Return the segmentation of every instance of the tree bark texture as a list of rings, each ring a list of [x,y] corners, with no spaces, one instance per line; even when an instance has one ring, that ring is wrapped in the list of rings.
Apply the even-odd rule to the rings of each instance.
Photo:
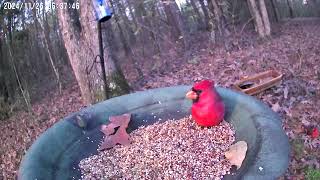
[[[129,0],[126,0],[129,10],[130,15],[132,18],[133,22],[135,26],[135,29],[137,29],[138,25],[137,26],[137,21],[134,13],[133,6]]]
[[[80,10],[64,9],[57,8],[61,32],[71,65],[80,88],[84,103],[89,104],[95,103],[96,101],[104,99],[102,76],[98,55],[99,55],[97,22],[95,21],[95,17],[93,11],[92,2],[87,0],[80,0]],[[104,55],[106,69],[108,77],[110,89],[120,90],[123,92],[115,92],[120,94],[128,92],[128,84],[118,72],[116,68],[115,64],[111,58],[109,58],[109,54],[107,50],[104,50],[105,57]],[[61,3],[65,0],[56,0],[56,3]],[[109,91],[108,93],[113,93]]]
[[[134,56],[132,49],[129,44],[129,43],[125,37],[123,28],[121,27],[120,20],[119,16],[115,15],[114,14],[114,18],[116,22],[117,26],[119,30],[119,36],[125,50],[125,53],[128,58],[132,61],[133,65],[137,71],[140,77],[143,78],[143,73],[137,61]],[[113,8],[113,10],[115,6],[114,1],[110,0],[112,1],[110,1]]]
[[[112,1],[114,2],[113,4],[117,6],[119,11],[119,15],[123,20],[123,24],[124,24],[126,28],[125,29],[127,30],[130,42],[130,43],[134,44],[135,42],[136,41],[134,32],[131,26],[131,24],[127,16],[125,10],[126,12],[126,9],[122,3],[121,1],[117,0],[116,1]],[[117,15],[116,13],[115,15]]]
[[[260,37],[264,38],[265,36],[269,36],[271,31],[270,26],[270,24],[264,0],[258,0],[259,2],[260,7],[257,6],[256,1],[257,0],[247,0],[248,5],[251,14],[254,19],[254,21],[255,27]]]
[[[184,26],[179,8],[177,4],[174,0],[162,0],[164,8],[164,9],[167,19],[168,24],[172,27],[172,33],[173,37],[176,41],[180,39],[182,36],[184,45],[185,49],[188,46],[187,39],[185,31]]]
[[[271,34],[271,30],[270,23],[267,10],[265,3],[265,1],[263,0],[258,0],[259,2],[261,14],[264,27],[265,35],[268,36]]]
[[[198,24],[198,25],[203,27],[204,25],[203,19],[198,8],[196,4],[196,1],[194,0],[190,0],[190,4],[191,4],[194,11],[197,16]]]
[[[55,60],[54,53],[50,39],[50,32],[49,27],[50,29],[48,22],[47,17],[45,13],[45,11],[43,11],[43,27],[41,27],[42,29],[45,48],[47,51],[49,60],[53,70],[54,74],[55,74],[57,83],[59,87],[59,93],[63,92],[62,91],[62,83],[60,79],[60,75],[59,70],[56,64]],[[37,21],[36,19],[35,21]]]
[[[199,0],[200,5],[203,12],[205,18],[206,28],[207,29],[209,30],[209,26],[210,20],[208,10],[204,2],[204,0]]]
[[[218,5],[216,0],[208,0],[208,4],[209,8],[214,15],[214,21],[217,26],[219,32],[222,37],[223,34],[223,27],[221,19],[222,13]]]
[[[289,10],[289,14],[291,18],[294,18],[293,5],[292,0],[286,0],[287,2],[287,3]]]
[[[271,0],[271,4],[275,18],[276,22],[279,22],[280,18],[279,16],[279,12],[277,6],[276,7],[277,2],[275,0]]]

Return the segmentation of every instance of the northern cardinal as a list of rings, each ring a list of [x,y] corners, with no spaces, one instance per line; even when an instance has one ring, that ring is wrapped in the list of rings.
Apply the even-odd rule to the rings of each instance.
[[[214,86],[214,82],[209,80],[204,80],[194,84],[191,91],[189,91],[186,95],[187,98],[193,100],[193,104],[191,108],[193,120],[194,119],[198,125],[207,127],[220,125],[218,124],[222,121],[223,121],[225,109],[224,104],[220,96],[217,92]]]

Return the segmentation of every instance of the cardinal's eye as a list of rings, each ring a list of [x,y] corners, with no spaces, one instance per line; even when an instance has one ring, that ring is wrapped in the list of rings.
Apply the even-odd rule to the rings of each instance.
[[[192,88],[193,93],[194,92],[199,96],[202,91],[203,90],[198,90],[194,88]]]

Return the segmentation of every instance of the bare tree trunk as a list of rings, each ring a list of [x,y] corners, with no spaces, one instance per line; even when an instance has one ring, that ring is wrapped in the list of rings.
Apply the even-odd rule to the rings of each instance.
[[[80,11],[69,9],[63,9],[57,8],[59,19],[59,23],[67,52],[69,57],[69,59],[79,85],[83,99],[86,104],[91,104],[97,101],[105,98],[102,90],[104,86],[102,79],[101,68],[99,64],[95,62],[96,58],[99,53],[97,27],[97,23],[93,20],[95,19],[93,11],[91,1],[84,0],[80,0]],[[110,97],[129,92],[128,85],[125,79],[120,75],[115,63],[114,63],[113,59],[109,58],[107,50],[105,50],[106,70],[109,75],[107,79],[109,79],[108,86],[110,88],[108,92]],[[62,3],[64,0],[56,0],[56,3]]]
[[[49,33],[45,31],[47,30],[44,30],[44,42],[48,53],[49,59],[51,65],[53,70],[56,77],[56,80],[58,84],[59,88],[59,93],[63,92],[62,91],[62,85],[59,73],[59,71],[54,61],[52,52],[53,52],[51,45],[49,43],[49,38],[47,33]]]
[[[125,1],[127,2],[130,15],[132,18],[133,22],[135,26],[135,28],[136,30],[138,26],[137,23],[136,17],[133,11],[133,7],[130,1],[128,0]]]
[[[4,61],[4,57],[2,47],[2,36],[0,36],[0,98],[3,97],[4,102],[8,102],[9,97],[8,86],[7,88],[6,77],[6,73],[5,71],[6,67],[5,67],[6,65]]]
[[[118,28],[119,30],[119,35],[122,43],[125,50],[125,53],[128,58],[132,61],[133,65],[137,71],[140,77],[140,78],[144,78],[143,73],[138,63],[133,54],[133,52],[126,39],[124,35],[123,30],[121,26],[119,21],[120,21],[118,16],[116,14],[114,17]],[[114,1],[110,0],[112,1],[110,1],[113,8],[114,8]]]
[[[148,40],[147,41],[148,37],[146,30],[143,28],[141,28],[141,24],[143,24],[146,16],[144,6],[144,1],[142,0],[136,0],[134,4],[135,13],[138,25],[138,30],[140,37],[140,43],[142,46],[141,50],[142,54],[142,57],[145,57],[145,48],[147,44]]]
[[[264,0],[259,0],[260,9],[262,17],[262,19],[263,23],[266,36],[269,36],[271,33],[270,21],[269,20],[267,11],[266,7],[265,2]]]
[[[154,43],[155,51],[156,49],[156,54],[158,54],[160,58],[161,56],[161,47],[157,36],[155,35],[157,34],[152,30],[151,29],[150,34],[152,39]],[[153,4],[152,9],[152,18],[154,19],[156,18],[157,10],[156,4]],[[155,23],[152,22],[154,21],[149,21],[147,18],[147,22],[150,27],[154,27],[159,30],[160,27]],[[157,15],[160,16],[160,14]],[[158,34],[159,34],[161,33],[156,33]]]
[[[156,35],[157,34],[159,34],[153,30],[155,29],[159,29],[154,21],[151,20],[156,19],[156,14],[158,13],[157,8],[155,3],[154,2],[151,6],[151,17],[154,19],[151,19],[151,18],[147,16],[147,13],[143,5],[144,4],[140,2],[137,6],[137,10],[140,17],[144,17],[142,18],[140,18],[138,24],[140,29],[141,27],[142,31],[142,37],[141,38],[144,42],[147,35],[146,31],[148,31],[149,36],[150,34],[151,40],[152,42],[157,54],[160,56],[161,54],[161,48]],[[159,14],[158,14],[159,16],[161,15]],[[142,43],[144,44],[143,41]]]
[[[32,70],[33,78],[37,79],[41,76],[36,75],[41,72],[40,60],[38,59],[42,56],[40,56],[38,51],[40,50],[35,48],[35,44],[34,42],[35,36],[33,34],[35,33],[30,33],[30,34],[30,38],[28,38],[28,42],[30,50],[30,56],[32,57],[30,57],[33,61],[34,68],[33,66]],[[33,30],[29,31],[31,32]]]
[[[117,3],[115,4],[118,8],[119,12],[118,16],[119,15],[123,21],[127,31],[128,31],[128,35],[129,37],[130,43],[135,43],[135,41],[136,41],[134,32],[130,24],[131,24],[127,16],[125,10],[126,12],[126,10],[123,4],[118,0],[112,2],[115,3],[113,2]]]
[[[217,23],[218,30],[221,36],[223,35],[223,31],[222,27],[223,29],[221,22],[221,12],[216,1],[217,0],[208,0],[208,4],[209,8],[214,15],[214,21],[216,25]]]
[[[21,95],[22,95],[27,107],[28,111],[31,111],[31,106],[30,99],[29,92],[23,88],[20,77],[19,78],[18,72],[16,66],[14,62],[14,57],[12,51],[12,47],[10,43],[12,42],[9,42],[8,44],[9,58],[13,68],[16,79],[18,83],[19,91],[20,89]]]
[[[15,59],[14,54],[12,48],[13,46],[12,41],[13,43],[13,38],[12,33],[14,29],[12,18],[12,16],[10,15],[6,18],[8,18],[8,22],[7,26],[3,26],[3,33],[7,38],[6,42],[8,51],[8,55],[9,63],[11,64],[13,71],[15,79],[13,80],[17,82],[19,90],[26,104],[26,105],[29,112],[31,110],[31,106],[29,93],[27,89],[24,89],[23,85],[22,84],[21,78],[19,75],[18,70],[15,64]],[[15,89],[11,89],[14,91],[15,91]]]
[[[168,23],[172,28],[172,33],[173,37],[176,41],[182,38],[183,40],[184,47],[187,48],[188,46],[187,37],[185,36],[186,34],[182,20],[181,14],[178,6],[174,0],[162,0],[164,8],[167,18]]]
[[[256,4],[255,0],[247,0],[249,8],[251,9],[251,14],[254,19],[256,30],[257,30],[260,37],[265,37],[266,35],[265,29],[264,26],[261,15],[260,16],[259,10]]]
[[[42,51],[37,50],[41,48],[41,42],[34,40],[33,43],[34,41],[37,56],[38,56],[39,61],[36,63],[40,63],[39,64],[41,74],[45,74],[49,71],[50,67],[47,62],[46,60],[45,53]],[[41,25],[39,23],[37,17],[38,19],[36,12],[37,14],[36,9],[33,9],[32,14],[33,14],[34,22],[33,24],[34,28],[35,39],[41,39]],[[36,3],[34,2],[36,1],[32,0],[32,3]]]
[[[207,30],[209,28],[209,24],[210,20],[208,11],[206,6],[205,5],[204,0],[199,0],[199,2],[201,6],[201,8],[204,14],[206,26]]]
[[[197,16],[198,24],[201,28],[201,25],[203,28],[204,24],[202,17],[196,4],[195,0],[190,0],[190,4],[192,5],[194,11]]]
[[[271,4],[275,18],[276,22],[279,22],[280,18],[279,16],[279,12],[277,6],[276,5],[276,1],[275,0],[271,0]]]
[[[178,21],[182,20],[178,17],[177,18],[177,14],[176,14],[179,10],[175,1],[169,0],[171,1],[165,1],[164,4],[164,8],[167,18],[168,23],[171,27],[172,29],[172,33],[175,39],[176,40],[180,39],[179,38],[182,34],[182,30],[179,25],[179,24],[183,23]]]
[[[47,17],[46,16],[45,11],[43,11],[43,25],[42,30],[44,38],[43,37],[45,46],[46,47],[49,58],[49,60],[53,70],[56,77],[57,85],[58,83],[59,93],[63,92],[62,91],[62,83],[60,77],[59,71],[56,65],[54,60],[53,49],[51,44],[50,37],[49,25],[47,21]],[[37,21],[36,19],[35,21]]]
[[[222,33],[220,24],[221,23],[216,21],[220,19],[216,18],[218,17],[217,12],[214,7],[212,0],[207,0],[209,12],[209,20],[210,18],[208,30],[210,33],[210,43],[212,47],[216,44],[217,40],[217,33],[215,32],[220,32],[220,34]],[[217,29],[219,30],[216,30]]]
[[[289,13],[291,18],[294,18],[293,7],[293,5],[292,0],[287,0],[287,4],[289,9]]]
[[[227,15],[227,13],[224,14],[222,7],[221,8],[222,4],[221,2],[219,5],[217,0],[207,0],[209,8],[214,15],[214,21],[218,28],[219,33],[222,38],[222,40],[225,35],[229,35],[230,33],[227,27],[227,23],[225,17],[224,19],[224,15]]]
[[[52,20],[52,29],[53,34],[55,37],[56,43],[54,43],[54,53],[56,58],[57,64],[69,64],[69,63],[65,50],[63,43],[63,40],[59,29],[57,13],[56,14],[57,10],[56,9],[52,9],[51,11],[52,15],[51,14]]]

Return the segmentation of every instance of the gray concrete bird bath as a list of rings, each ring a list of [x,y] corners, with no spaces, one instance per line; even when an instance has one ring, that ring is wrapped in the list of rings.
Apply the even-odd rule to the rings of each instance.
[[[100,125],[106,122],[109,116],[131,113],[132,115],[128,130],[130,132],[142,125],[147,125],[156,122],[159,118],[164,119],[179,119],[190,114],[191,102],[185,99],[185,93],[192,87],[188,86],[177,86],[172,87],[156,89],[140,92],[113,98],[87,108],[79,112],[73,114],[58,122],[44,133],[36,140],[22,160],[19,171],[19,179],[23,180],[36,179],[43,179],[47,180],[54,179],[60,180],[69,179],[79,179],[81,175],[78,164],[81,160],[89,156],[97,153],[98,146],[103,137],[103,133],[99,129]],[[248,150],[247,155],[241,168],[232,176],[226,176],[225,179],[249,179],[247,180],[275,179],[284,173],[288,167],[289,157],[289,146],[288,139],[281,127],[281,121],[277,114],[272,111],[269,107],[254,98],[241,93],[222,88],[217,88],[219,94],[221,95],[226,106],[226,113],[225,117],[226,121],[232,123],[236,131],[236,141],[246,141],[248,145]],[[78,123],[80,118],[82,123]]]

